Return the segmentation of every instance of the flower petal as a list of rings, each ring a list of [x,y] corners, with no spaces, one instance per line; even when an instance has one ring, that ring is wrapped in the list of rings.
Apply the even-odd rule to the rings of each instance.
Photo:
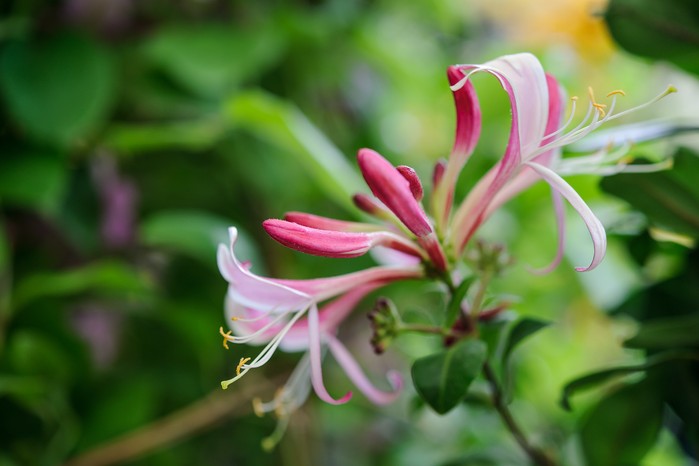
[[[289,212],[284,215],[285,220],[305,226],[324,230],[348,232],[367,232],[384,230],[385,228],[379,225],[364,223],[339,220],[302,212]]]
[[[552,188],[563,196],[579,214],[586,225],[592,239],[594,252],[591,263],[586,267],[576,267],[576,271],[588,271],[594,269],[602,260],[605,254],[607,241],[604,227],[585,202],[575,190],[564,180],[558,175],[550,169],[542,165],[532,162],[526,164],[536,171]]]
[[[348,392],[342,397],[338,399],[333,398],[327,391],[324,385],[322,374],[322,362],[320,332],[319,319],[317,307],[313,304],[308,312],[308,331],[309,355],[311,366],[311,381],[315,392],[322,400],[330,404],[342,404],[347,402],[352,396],[352,391]]]
[[[380,390],[373,386],[351,354],[341,342],[331,335],[327,335],[326,340],[328,347],[335,358],[348,376],[361,392],[371,401],[376,404],[387,404],[393,402],[399,395],[403,387],[403,383],[402,379],[398,373],[392,371],[387,374],[390,383],[392,387],[392,391],[386,392]]]

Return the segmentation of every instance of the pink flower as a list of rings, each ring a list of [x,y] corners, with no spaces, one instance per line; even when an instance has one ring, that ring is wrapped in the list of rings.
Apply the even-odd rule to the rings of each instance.
[[[334,404],[347,402],[351,396],[351,391],[336,400],[326,390],[323,382],[321,365],[322,347],[326,346],[357,387],[374,403],[386,403],[394,399],[402,384],[395,374],[388,374],[393,390],[389,392],[383,392],[373,387],[345,347],[334,336],[339,325],[359,301],[369,292],[382,285],[398,280],[423,277],[423,270],[419,267],[376,267],[350,274],[328,278],[307,280],[278,280],[261,277],[250,272],[248,265],[240,262],[235,255],[234,248],[237,237],[237,229],[230,228],[230,248],[220,245],[218,253],[218,263],[220,271],[229,283],[226,299],[226,312],[231,321],[232,332],[223,333],[225,347],[230,343],[247,343],[265,345],[255,358],[242,358],[232,379],[222,382],[224,389],[253,369],[264,365],[272,356],[278,348],[288,351],[307,351],[310,382],[317,395],[326,402]],[[318,304],[332,298],[337,298],[319,309]]]
[[[666,168],[667,163],[632,168],[620,162],[626,150],[616,151],[606,148],[591,156],[566,160],[561,158],[561,148],[579,140],[603,124],[639,108],[644,107],[675,91],[673,86],[651,101],[638,107],[614,114],[617,98],[623,91],[613,91],[607,96],[612,98],[609,107],[596,101],[590,89],[588,110],[580,123],[571,130],[567,130],[574,117],[577,98],[573,98],[573,106],[569,119],[564,123],[564,95],[555,78],[545,73],[539,61],[532,54],[516,54],[502,57],[482,65],[458,65],[450,68],[448,73],[454,96],[457,112],[457,133],[453,151],[435,192],[432,214],[446,226],[444,235],[456,254],[460,255],[479,227],[497,208],[517,194],[539,180],[547,182],[552,189],[555,209],[560,235],[556,260],[547,270],[555,267],[562,257],[564,223],[562,198],[567,200],[583,220],[592,238],[593,256],[589,266],[575,268],[579,271],[591,270],[601,262],[606,250],[606,236],[604,227],[577,192],[560,175],[586,173],[609,174],[621,171],[648,171]],[[477,72],[487,72],[496,77],[509,96],[512,110],[512,122],[509,141],[503,157],[476,185],[455,210],[449,222],[454,186],[459,173],[468,160],[479,136],[480,114],[478,101],[469,79]]]

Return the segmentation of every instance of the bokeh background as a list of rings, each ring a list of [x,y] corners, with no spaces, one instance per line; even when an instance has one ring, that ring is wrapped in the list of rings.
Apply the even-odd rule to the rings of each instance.
[[[255,271],[278,277],[305,278],[351,272],[372,263],[370,258],[343,260],[309,257],[285,249],[264,235],[260,221],[294,210],[350,219],[358,217],[349,197],[364,188],[353,159],[358,148],[371,146],[395,163],[411,165],[427,180],[435,162],[450,153],[455,115],[445,72],[449,64],[483,62],[508,53],[531,51],[582,102],[590,85],[601,96],[619,87],[626,91],[621,107],[639,105],[674,83],[681,92],[618,123],[664,118],[664,133],[688,133],[697,122],[698,14],[691,2],[616,1],[558,0],[281,1],[193,0],[2,0],[0,10],[0,465],[336,465],[527,464],[497,419],[475,399],[443,418],[417,405],[410,382],[399,402],[378,409],[358,394],[347,406],[326,406],[313,397],[292,418],[285,436],[273,452],[264,452],[259,443],[275,429],[274,417],[256,418],[249,403],[255,395],[270,399],[294,366],[300,355],[278,353],[270,363],[223,392],[218,382],[231,377],[239,358],[256,350],[237,346],[226,352],[218,334],[226,285],[216,268],[215,245],[227,242],[227,226],[236,225],[241,233],[239,256],[253,260]],[[597,271],[577,275],[572,268],[587,261],[592,249],[581,220],[571,211],[565,262],[550,275],[532,276],[526,267],[547,264],[555,252],[555,230],[548,188],[537,185],[511,203],[488,224],[481,236],[506,243],[518,262],[496,285],[497,291],[514,297],[513,311],[555,322],[522,346],[513,359],[515,412],[535,442],[558,447],[568,465],[582,465],[578,431],[610,386],[575,395],[572,413],[558,405],[564,383],[591,370],[643,361],[644,349],[621,348],[644,320],[672,313],[696,324],[696,259],[691,252],[698,227],[695,140],[687,134],[635,146],[632,154],[654,160],[671,155],[683,144],[685,179],[662,178],[683,188],[673,195],[686,215],[667,215],[666,204],[639,197],[636,181],[610,183],[605,194],[594,176],[571,178],[610,231],[608,260]],[[411,360],[438,348],[438,339],[403,337],[383,356],[374,355],[369,344],[368,299],[342,328],[341,336],[378,384],[388,368],[398,368],[408,377]],[[461,195],[504,152],[511,119],[506,96],[493,78],[477,76],[484,120],[483,136],[458,188]],[[643,465],[690,465],[693,453],[685,429],[696,435],[697,404],[687,416],[677,409],[649,445]],[[430,321],[444,304],[432,284],[382,289],[405,314]],[[326,369],[333,394],[348,390],[350,383],[329,359]],[[686,366],[688,376],[675,383],[697,399],[696,366]],[[665,27],[648,27],[653,18],[661,18]]]

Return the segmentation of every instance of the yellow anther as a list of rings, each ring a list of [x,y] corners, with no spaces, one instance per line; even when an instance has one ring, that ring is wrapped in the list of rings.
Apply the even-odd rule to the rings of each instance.
[[[239,320],[239,318],[234,316],[230,318],[232,319],[230,320],[234,321],[234,322]]]
[[[222,327],[220,327],[219,331],[221,335],[223,338],[223,346],[225,349],[229,349],[227,342],[231,341],[231,343],[234,339],[235,338],[231,335],[232,331],[224,332]]]
[[[606,114],[606,110],[605,112],[606,105],[597,103],[594,94],[592,87],[588,87],[588,93],[590,98],[591,104],[600,114],[600,115],[603,119]]]
[[[626,95],[624,91],[620,89],[616,90],[614,90],[608,93],[606,97],[610,97],[614,95],[619,95],[624,96]]]
[[[252,400],[253,411],[258,417],[262,417],[265,415],[265,411],[263,407],[263,404],[260,398],[256,397]]]
[[[243,367],[247,362],[251,360],[250,356],[246,358],[241,358],[236,368],[236,375],[239,376]]]
[[[576,101],[578,100],[578,96],[573,96],[569,99],[572,101]]]

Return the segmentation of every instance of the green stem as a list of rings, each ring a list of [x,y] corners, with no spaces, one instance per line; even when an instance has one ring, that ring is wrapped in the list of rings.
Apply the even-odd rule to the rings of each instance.
[[[490,364],[486,361],[483,367],[483,373],[491,388],[493,405],[503,421],[505,425],[517,442],[533,463],[538,466],[556,466],[556,462],[544,452],[530,444],[522,430],[517,423],[507,405],[503,393],[496,376]]]
[[[445,336],[449,334],[449,330],[439,327],[429,325],[419,324],[401,324],[397,329],[398,332],[409,332],[428,333],[437,334]]]

